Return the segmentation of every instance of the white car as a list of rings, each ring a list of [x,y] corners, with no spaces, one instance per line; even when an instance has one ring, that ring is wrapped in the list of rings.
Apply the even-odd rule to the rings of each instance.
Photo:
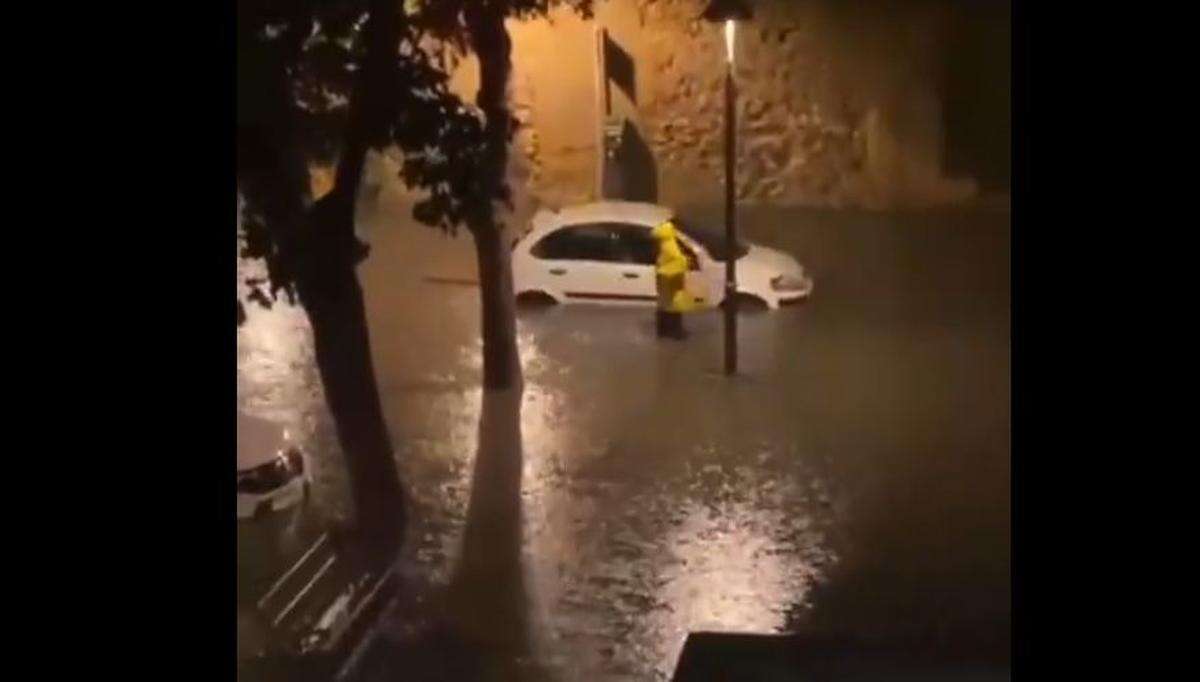
[[[532,218],[532,230],[513,245],[514,292],[521,301],[540,300],[558,303],[588,302],[633,305],[654,305],[657,299],[654,265],[658,249],[650,230],[669,218],[678,230],[681,247],[692,263],[685,284],[703,306],[717,306],[724,300],[725,256],[725,235],[694,229],[666,207],[645,203],[605,201],[551,211],[541,210]],[[812,292],[813,282],[795,258],[783,252],[753,244],[739,242],[736,249],[736,273],[739,297],[773,309],[805,298]]]
[[[292,443],[286,430],[271,421],[239,413],[237,427],[237,470],[236,489],[237,519],[257,517],[271,511],[284,509],[299,503],[307,496],[310,480],[306,473],[303,455],[298,447]]]

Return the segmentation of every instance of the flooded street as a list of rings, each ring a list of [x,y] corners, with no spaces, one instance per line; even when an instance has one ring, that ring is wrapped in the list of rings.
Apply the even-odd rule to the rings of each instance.
[[[1006,644],[1010,619],[1010,423],[1009,212],[999,209],[901,214],[746,208],[740,215],[745,238],[794,254],[815,278],[815,292],[805,305],[741,317],[739,377],[723,377],[721,319],[714,311],[687,316],[690,338],[682,343],[655,339],[652,309],[569,306],[522,310],[517,323],[526,384],[523,393],[482,395],[477,289],[427,280],[473,278],[470,237],[450,239],[409,221],[394,207],[364,219],[373,252],[362,268],[376,371],[398,463],[413,509],[401,571],[403,584],[359,670],[362,680],[479,678],[577,681],[669,679],[688,631],[813,632],[933,640],[952,634]],[[302,312],[281,305],[272,311],[253,310],[239,334],[238,401],[242,410],[279,420],[304,444],[315,477],[307,507],[238,525],[239,605],[246,609],[326,521],[348,513],[346,476],[312,361],[311,341]]]

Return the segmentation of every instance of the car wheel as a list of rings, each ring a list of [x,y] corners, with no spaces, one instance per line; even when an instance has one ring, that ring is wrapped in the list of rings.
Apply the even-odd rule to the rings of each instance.
[[[752,294],[744,293],[738,293],[736,296],[737,311],[741,314],[758,314],[769,310],[769,305],[761,298]],[[723,307],[728,304],[723,301],[721,305]]]
[[[517,304],[523,307],[538,308],[542,308],[556,305],[557,301],[553,297],[546,293],[541,291],[527,291],[519,294],[516,297]]]
[[[259,519],[268,515],[272,509],[272,502],[269,498],[260,501],[256,504],[253,516],[254,519]]]

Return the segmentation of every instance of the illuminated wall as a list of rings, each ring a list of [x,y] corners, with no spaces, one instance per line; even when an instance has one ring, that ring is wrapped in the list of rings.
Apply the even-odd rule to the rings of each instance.
[[[881,208],[946,204],[970,199],[977,191],[973,177],[946,177],[943,91],[955,23],[951,2],[755,2],[755,19],[738,30],[737,71],[740,88],[738,195],[743,202]],[[603,90],[598,87],[596,27],[601,25],[633,66],[624,87],[608,87],[612,112],[628,118],[630,132],[645,151],[635,188],[673,206],[718,203],[723,195],[722,85],[724,49],[720,28],[698,20],[703,0],[599,0],[594,21],[584,21],[567,10],[557,10],[547,19],[509,24],[514,41],[514,73],[511,94],[515,114],[524,125],[514,142],[510,175],[521,204],[528,208],[590,200],[602,192],[596,175],[602,147],[600,131]],[[472,99],[478,82],[476,62],[467,58],[454,75],[455,88]]]

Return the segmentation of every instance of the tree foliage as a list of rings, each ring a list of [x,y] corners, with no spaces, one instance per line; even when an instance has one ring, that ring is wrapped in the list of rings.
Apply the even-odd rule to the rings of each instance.
[[[397,148],[403,156],[401,178],[411,188],[422,190],[425,196],[413,207],[416,221],[451,232],[462,224],[477,229],[496,229],[493,213],[496,202],[511,204],[510,190],[494,163],[498,142],[486,132],[503,115],[503,144],[507,145],[518,125],[503,105],[491,110],[467,103],[449,89],[449,76],[458,60],[473,50],[472,17],[487,16],[503,27],[503,19],[545,15],[554,5],[565,4],[590,17],[593,0],[238,0],[238,189],[243,201],[241,255],[265,261],[268,279],[248,281],[249,298],[265,306],[282,294],[294,301],[296,277],[317,258],[362,259],[367,248],[350,235],[337,239],[319,233],[305,214],[315,209],[309,187],[309,166],[332,164],[344,150],[348,124],[357,99],[369,121],[362,128],[370,149]],[[383,8],[394,10],[390,26],[399,36],[395,58],[373,70],[387,96],[367,103],[361,100],[369,36],[365,36],[368,15]],[[354,196],[341,196],[329,201],[354,201]]]

